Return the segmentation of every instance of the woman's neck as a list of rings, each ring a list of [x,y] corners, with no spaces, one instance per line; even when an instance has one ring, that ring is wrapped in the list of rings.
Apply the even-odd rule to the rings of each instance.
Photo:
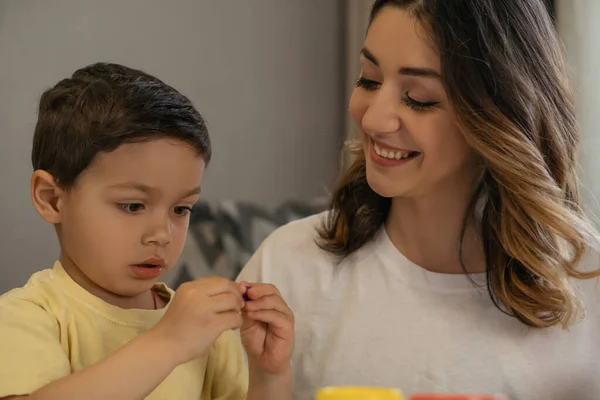
[[[472,184],[457,185],[453,184],[424,196],[416,198],[396,198],[392,199],[391,209],[385,225],[388,236],[396,248],[406,257],[414,263],[432,272],[452,274],[466,273],[479,273],[485,271],[485,258],[478,225],[472,213],[468,208],[474,191]],[[463,226],[466,222],[466,224],[463,236]],[[461,243],[462,245],[462,261],[461,258]]]

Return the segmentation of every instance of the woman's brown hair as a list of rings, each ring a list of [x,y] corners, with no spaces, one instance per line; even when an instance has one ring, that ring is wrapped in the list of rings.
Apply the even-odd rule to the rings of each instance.
[[[574,292],[572,278],[584,279],[599,276],[600,270],[582,271],[577,267],[591,244],[597,244],[597,234],[582,212],[578,190],[577,169],[578,128],[575,117],[573,97],[561,51],[552,22],[541,0],[376,0],[372,8],[371,22],[384,7],[402,7],[426,27],[441,58],[442,78],[447,95],[455,112],[458,125],[466,140],[484,162],[485,171],[466,218],[474,215],[475,204],[484,199],[480,224],[486,259],[488,292],[497,307],[531,327],[545,327],[561,324],[565,327],[572,323],[582,307]],[[355,161],[342,175],[333,195],[328,218],[320,229],[319,245],[325,250],[343,258],[357,250],[375,236],[388,216],[391,201],[375,193],[367,184],[364,154],[359,150]]]

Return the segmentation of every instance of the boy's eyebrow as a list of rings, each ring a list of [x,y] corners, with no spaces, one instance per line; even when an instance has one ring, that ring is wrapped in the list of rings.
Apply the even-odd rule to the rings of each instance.
[[[189,197],[193,195],[197,195],[201,193],[201,187],[199,186],[185,193],[183,197],[182,195],[183,198]]]
[[[147,185],[141,183],[133,182],[125,182],[109,186],[109,188],[114,189],[131,189],[140,191],[150,195],[158,191],[157,189]],[[201,191],[201,187],[199,186],[192,189],[187,192],[182,196],[183,198],[199,194]]]

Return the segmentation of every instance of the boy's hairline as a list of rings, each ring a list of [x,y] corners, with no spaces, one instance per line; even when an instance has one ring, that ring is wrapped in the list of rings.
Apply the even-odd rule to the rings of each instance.
[[[95,153],[91,161],[78,173],[73,182],[67,185],[62,182],[58,181],[52,172],[47,170],[42,170],[51,175],[55,182],[55,184],[63,191],[68,192],[75,188],[83,175],[87,173],[92,166],[99,160],[99,156],[113,152],[125,145],[146,143],[161,140],[166,138],[170,138],[178,141],[186,145],[195,150],[197,157],[203,158],[204,164],[204,169],[208,168],[211,158],[207,155],[205,151],[202,151],[189,140],[186,140],[175,134],[167,132],[153,132],[153,133],[124,140],[111,150],[100,150]]]

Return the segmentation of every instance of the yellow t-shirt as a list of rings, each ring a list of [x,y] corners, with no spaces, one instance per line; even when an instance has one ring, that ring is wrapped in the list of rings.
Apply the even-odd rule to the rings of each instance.
[[[158,310],[124,309],[111,305],[88,292],[73,281],[57,261],[52,269],[44,270],[33,275],[25,286],[8,292],[0,297],[0,396],[28,394],[55,380],[95,364],[143,332],[154,326],[165,313],[166,308]],[[240,400],[245,398],[248,385],[248,373],[242,348],[238,338],[233,331],[228,331],[221,336],[211,348],[207,355],[177,367],[146,399]],[[167,301],[174,292],[161,284],[156,286],[157,292]]]

